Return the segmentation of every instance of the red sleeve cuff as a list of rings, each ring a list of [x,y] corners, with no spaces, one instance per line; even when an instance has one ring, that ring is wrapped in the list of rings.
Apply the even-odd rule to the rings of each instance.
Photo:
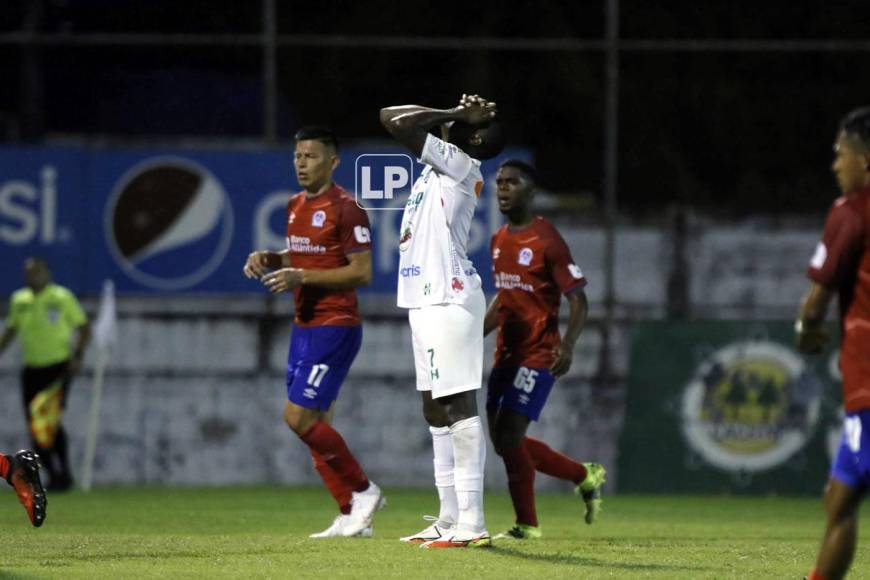
[[[568,295],[573,291],[579,288],[583,288],[587,285],[587,281],[584,277],[575,283],[568,287],[562,290],[562,295]]]

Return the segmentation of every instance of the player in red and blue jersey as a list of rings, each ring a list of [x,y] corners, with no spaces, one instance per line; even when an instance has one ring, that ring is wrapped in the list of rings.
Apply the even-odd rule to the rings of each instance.
[[[845,411],[843,437],[831,470],[825,493],[827,524],[815,568],[809,575],[810,580],[838,580],[846,575],[856,550],[859,508],[870,483],[870,107],[854,110],[842,120],[834,146],[835,158],[832,167],[843,195],[835,200],[828,214],[823,234],[809,265],[810,289],[802,304],[796,326],[798,348],[807,353],[821,352],[828,338],[822,327],[829,304],[836,294],[839,298],[842,343],[840,355]]]
[[[255,251],[248,258],[243,271],[247,277],[260,279],[272,293],[293,290],[295,299],[295,316],[289,352],[286,379],[288,401],[285,406],[284,417],[288,425],[310,449],[318,473],[337,502],[341,512],[329,528],[310,537],[370,536],[373,515],[384,501],[381,489],[369,480],[341,436],[331,425],[335,404],[340,388],[361,345],[362,331],[355,289],[370,284],[372,274],[370,225],[366,214],[346,191],[332,181],[333,173],[339,163],[337,139],[329,129],[309,126],[297,132],[294,164],[298,181],[304,190],[290,198],[287,210],[287,249],[280,252]]]
[[[526,435],[529,423],[538,419],[555,380],[570,369],[575,344],[584,326],[587,314],[586,281],[581,270],[573,261],[569,248],[554,226],[542,217],[534,216],[531,209],[537,178],[535,169],[524,161],[508,160],[500,165],[496,178],[499,209],[509,221],[493,235],[491,243],[494,276],[497,294],[487,309],[484,333],[498,330],[494,364],[488,385],[487,408],[490,434],[496,451],[505,463],[510,493],[516,513],[516,525],[499,537],[529,540],[541,537],[535,506],[534,483],[536,470],[560,479],[572,481],[586,504],[586,523],[594,523],[601,506],[600,489],[605,481],[606,470],[598,463],[580,463],[552,449],[544,442]],[[565,334],[560,337],[558,323],[561,295],[565,295],[571,309]]]

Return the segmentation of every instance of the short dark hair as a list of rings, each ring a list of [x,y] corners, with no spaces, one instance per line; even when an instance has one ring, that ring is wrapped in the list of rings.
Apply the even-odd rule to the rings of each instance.
[[[865,147],[870,149],[870,107],[862,107],[853,110],[842,119],[840,125],[840,131],[846,134],[858,138]]]
[[[504,149],[505,139],[501,124],[494,120],[481,125],[472,125],[459,121],[454,122],[450,129],[450,142],[458,146],[471,157],[480,160],[487,160],[496,156]],[[482,141],[479,145],[473,145],[468,141],[475,132],[479,133]]]
[[[25,258],[25,263],[30,262],[36,265],[39,265],[43,267],[47,270],[49,269],[49,264],[46,258],[42,256],[32,255]]]
[[[538,183],[538,177],[536,169],[530,164],[524,161],[517,159],[508,159],[499,164],[499,169],[507,167],[514,168],[523,173],[527,179],[529,181],[534,185]]]
[[[294,141],[311,140],[315,140],[333,148],[338,151],[339,145],[338,140],[335,134],[330,128],[323,126],[306,126],[297,130],[294,136]]]

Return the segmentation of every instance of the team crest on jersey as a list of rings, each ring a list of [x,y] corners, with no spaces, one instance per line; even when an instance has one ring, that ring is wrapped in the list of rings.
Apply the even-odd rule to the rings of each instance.
[[[314,227],[322,228],[326,219],[326,213],[322,210],[317,210],[312,216],[312,220],[311,225]]]
[[[452,280],[451,286],[454,291],[460,292],[464,290],[464,285],[460,279],[456,277],[453,277]]]
[[[533,251],[529,248],[522,248],[519,253],[518,258],[518,264],[525,266],[529,266],[533,258]]]
[[[404,251],[409,248],[412,237],[411,227],[406,227],[404,231],[403,231],[399,240],[399,247],[400,251]]]

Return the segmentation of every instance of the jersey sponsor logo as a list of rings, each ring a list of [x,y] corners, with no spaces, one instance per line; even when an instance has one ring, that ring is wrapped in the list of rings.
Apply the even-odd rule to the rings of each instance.
[[[504,289],[508,290],[513,289],[518,289],[529,292],[533,292],[534,290],[533,285],[523,282],[520,275],[503,272],[495,272],[494,276],[496,289]]]
[[[130,278],[147,287],[160,290],[177,290],[191,287],[204,280],[218,269],[226,256],[232,240],[234,219],[230,201],[220,181],[205,168],[189,159],[177,157],[159,157],[144,160],[121,176],[108,199],[104,216],[107,243],[114,260]],[[179,261],[198,264],[190,271],[177,268]]]
[[[810,261],[810,266],[815,269],[821,269],[824,265],[827,258],[827,248],[823,242],[819,242],[816,247],[815,251]]]
[[[803,448],[815,430],[820,408],[822,384],[811,369],[806,368],[803,359],[787,347],[766,340],[748,340],[733,343],[712,353],[697,368],[693,377],[685,387],[682,398],[682,431],[691,449],[711,465],[740,474],[762,471],[781,465]]]
[[[312,216],[311,226],[315,227],[322,228],[325,222],[326,218],[326,213],[322,210],[317,210]]]
[[[533,251],[529,248],[522,248],[519,253],[517,261],[519,265],[525,266],[529,266],[534,256]]]
[[[311,254],[322,254],[326,253],[326,247],[320,245],[312,244],[311,239],[305,236],[301,236],[291,235],[286,238],[288,250],[292,252]]]
[[[358,225],[354,227],[354,236],[356,241],[361,244],[366,244],[371,243],[371,234],[369,228],[364,226]]]
[[[399,247],[400,251],[406,251],[410,245],[413,236],[411,230],[410,226],[408,226],[403,231],[399,240]]]
[[[568,269],[573,278],[578,279],[583,279],[583,273],[581,269],[575,264],[569,264]]]
[[[460,279],[456,277],[455,277],[453,278],[452,279],[451,286],[454,291],[460,292],[464,290],[464,285]]]
[[[422,268],[417,265],[412,265],[410,266],[401,268],[400,273],[401,277],[406,278],[419,277],[422,273]]]
[[[425,191],[419,191],[410,195],[406,203],[406,209],[409,213],[413,214],[417,210],[423,199]]]

